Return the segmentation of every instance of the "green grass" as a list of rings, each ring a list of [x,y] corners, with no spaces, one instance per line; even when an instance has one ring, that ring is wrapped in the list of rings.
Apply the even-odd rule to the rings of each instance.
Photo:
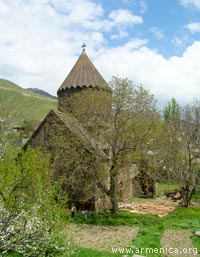
[[[177,184],[170,184],[162,183],[158,183],[157,186],[157,197],[163,196],[166,192],[172,191],[176,189],[179,189],[179,185]]]
[[[4,256],[7,257],[21,257],[23,256],[17,253],[10,253]]]
[[[163,234],[166,229],[172,229],[176,230],[187,229],[191,230],[194,234],[195,231],[200,230],[200,208],[189,208],[179,207],[168,215],[162,218],[154,215],[149,215],[135,214],[123,211],[116,215],[109,214],[103,215],[92,215],[88,217],[86,222],[81,214],[77,214],[76,218],[74,222],[77,223],[83,223],[95,225],[117,226],[122,225],[126,225],[139,227],[140,229],[139,233],[130,246],[134,250],[138,251],[138,249],[147,248],[161,248],[160,242]],[[116,253],[95,251],[90,249],[85,249],[81,248],[79,256],[96,257],[96,256],[103,257],[111,257],[115,256],[117,257],[122,255]],[[193,244],[198,250],[200,253],[200,238],[193,236],[192,238]],[[162,257],[157,253],[152,253],[147,255],[150,257]],[[133,254],[127,255],[132,257]],[[136,254],[140,254],[137,251]]]
[[[172,229],[200,229],[200,208],[193,208],[177,207],[174,211],[165,217],[163,219],[165,226],[166,227]]]
[[[86,221],[85,222],[84,218],[82,214],[78,214],[77,213],[76,218],[73,222],[74,223],[81,223],[93,225],[113,226],[127,225],[132,226],[149,226],[157,224],[160,220],[160,218],[154,215],[139,214],[135,214],[125,211],[120,211],[117,215],[109,214],[103,214],[98,215],[94,214],[90,215]]]
[[[194,247],[200,252],[200,238],[195,237],[194,234],[195,231],[200,230],[200,208],[191,208],[177,207],[173,212],[166,216],[162,218],[154,215],[142,214],[135,214],[124,211],[120,212],[116,215],[109,214],[101,215],[89,215],[88,219],[85,221],[82,214],[77,214],[75,220],[73,220],[73,223],[82,224],[87,224],[96,225],[98,230],[98,225],[111,226],[118,226],[125,225],[132,226],[140,228],[138,235],[136,237],[128,247],[133,251],[135,250],[137,255],[142,248],[152,248],[156,249],[161,247],[160,242],[163,234],[166,229],[171,229],[176,230],[187,229],[192,231],[193,233],[192,239]],[[125,253],[114,253],[106,251],[100,251],[84,248],[79,248],[79,252],[78,256],[85,257],[121,257],[124,255],[131,257],[133,253],[129,254]],[[152,257],[162,257],[162,255],[155,253],[151,253],[145,256]],[[19,255],[8,255],[14,257],[19,257]],[[70,256],[73,257],[77,257],[76,253],[75,255]]]
[[[1,99],[0,97],[1,102],[5,104],[12,109],[14,109],[21,118],[30,120],[31,119],[35,119],[40,120],[44,118],[48,112],[52,109],[56,109],[57,107],[57,101],[53,99],[36,94],[28,91],[20,87],[9,81],[2,79],[0,79],[0,93]]]
[[[117,257],[122,257],[122,254],[120,253],[111,253],[107,251],[103,251],[101,252],[89,249],[84,248],[80,248],[79,251],[79,255],[77,256],[86,257],[110,257],[108,256]],[[75,255],[70,256],[72,257],[77,257],[76,253]]]

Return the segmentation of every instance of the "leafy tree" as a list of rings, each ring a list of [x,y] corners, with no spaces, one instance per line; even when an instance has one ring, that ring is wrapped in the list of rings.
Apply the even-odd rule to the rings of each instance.
[[[178,118],[179,112],[179,107],[178,103],[177,103],[175,98],[172,98],[170,102],[166,105],[163,111],[163,114],[165,121],[169,121],[176,120]]]
[[[5,158],[8,151],[10,150],[14,150],[15,146],[14,145],[15,140],[18,138],[18,134],[13,131],[12,127],[17,125],[15,124],[20,124],[19,120],[19,116],[15,109],[5,104],[1,98],[0,99],[0,160],[4,159]],[[14,151],[15,153],[17,152],[15,151]]]
[[[88,149],[86,145],[80,140],[74,136],[71,132],[55,123],[55,126],[51,126],[52,132],[57,134],[56,141],[54,136],[53,139],[50,143],[51,148],[54,153],[53,160],[53,166],[55,170],[54,177],[60,180],[62,184],[62,188],[65,193],[69,196],[69,199],[73,199],[74,201],[78,201],[81,199],[82,202],[86,202],[92,198],[93,198],[95,190],[94,181],[94,172],[95,168],[93,155]]]
[[[63,240],[63,236],[59,231],[57,225],[57,220],[59,220],[59,216],[60,203],[54,201],[57,192],[56,188],[52,183],[52,176],[48,157],[43,153],[38,150],[27,149],[17,160],[7,156],[4,160],[0,162],[0,206],[1,210],[0,215],[0,251],[1,257],[11,252],[17,253],[23,256],[64,256],[62,255],[69,256],[71,252],[71,247],[67,250],[67,240]]]
[[[137,86],[127,79],[114,77],[110,83],[112,90],[112,94],[109,92],[97,91],[92,89],[79,93],[75,94],[72,106],[72,113],[84,126],[86,130],[79,130],[83,135],[90,146],[90,151],[95,172],[91,174],[96,178],[92,180],[110,199],[112,206],[113,213],[118,213],[118,207],[117,193],[118,187],[117,182],[121,167],[130,165],[137,162],[144,154],[148,149],[147,142],[151,139],[157,116],[154,97],[146,90],[141,86]],[[102,159],[109,164],[105,170],[102,166]],[[92,139],[95,139],[97,145],[95,148]],[[85,155],[77,157],[81,160]],[[87,137],[87,130],[91,137]],[[72,162],[77,158],[75,154]],[[66,154],[70,153],[66,150]]]
[[[35,119],[30,119],[32,120],[24,120],[22,126],[24,133],[28,138],[31,136],[39,124],[40,123],[39,120]]]

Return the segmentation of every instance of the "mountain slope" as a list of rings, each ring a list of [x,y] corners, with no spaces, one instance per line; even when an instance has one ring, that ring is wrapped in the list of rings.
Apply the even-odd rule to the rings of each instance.
[[[54,99],[57,99],[57,97],[52,95],[45,91],[38,88],[26,88],[26,90],[27,90],[34,93],[44,96]]]
[[[51,98],[34,93],[22,88],[19,86],[15,84],[10,81],[4,79],[0,79],[0,102],[16,110],[22,119],[35,119],[39,120],[43,119],[48,112],[52,109],[57,109],[57,101]]]

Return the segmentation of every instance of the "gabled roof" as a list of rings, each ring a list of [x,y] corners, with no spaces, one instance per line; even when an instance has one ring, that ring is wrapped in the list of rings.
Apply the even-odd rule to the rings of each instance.
[[[85,88],[83,87],[89,88],[89,87],[101,89],[110,90],[109,86],[93,64],[88,57],[85,51],[85,49],[84,48],[82,53],[75,64],[70,72],[58,90],[58,92],[64,90],[72,88]]]
[[[83,127],[78,121],[75,117],[69,114],[58,111],[54,111],[52,110],[60,119],[65,125],[68,129],[81,139],[81,140],[87,148],[87,149],[91,151],[91,150],[98,151],[102,157],[107,158],[107,157],[103,151],[102,148],[104,147],[92,137]]]
[[[40,124],[31,137],[24,146],[23,149],[26,149],[31,143],[39,132],[42,129],[49,117],[51,117],[51,121],[56,120],[57,122],[58,118],[64,125],[67,128],[76,136],[81,140],[86,148],[91,152],[93,151],[98,152],[101,157],[106,159],[108,158],[106,154],[105,154],[103,150],[103,146],[101,146],[99,142],[98,142],[91,136],[89,134],[81,125],[76,118],[75,118],[71,115],[67,113],[64,113],[59,111],[51,110]]]

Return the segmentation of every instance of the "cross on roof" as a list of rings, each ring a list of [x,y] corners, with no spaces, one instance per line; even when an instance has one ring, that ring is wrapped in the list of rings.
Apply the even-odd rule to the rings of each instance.
[[[82,46],[80,46],[84,49],[82,50],[85,51],[86,44],[84,42]]]

